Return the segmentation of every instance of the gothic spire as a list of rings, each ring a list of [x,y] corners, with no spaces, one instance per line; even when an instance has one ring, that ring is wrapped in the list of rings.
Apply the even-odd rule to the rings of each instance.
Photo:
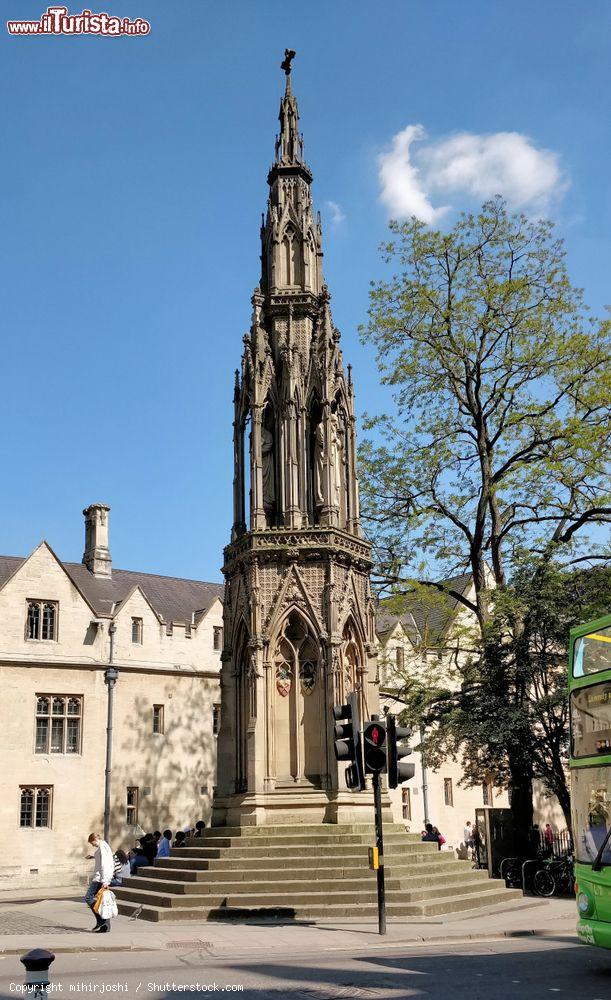
[[[292,92],[291,79],[291,63],[296,54],[295,50],[285,49],[285,58],[281,64],[286,76],[285,94],[281,102],[279,115],[280,129],[276,144],[276,162],[285,165],[303,163],[303,139],[299,134],[298,126],[299,118],[297,101]]]

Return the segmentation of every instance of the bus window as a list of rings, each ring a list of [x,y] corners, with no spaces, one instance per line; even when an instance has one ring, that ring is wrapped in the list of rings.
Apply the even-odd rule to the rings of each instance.
[[[572,691],[570,704],[572,757],[577,758],[605,755],[611,755],[611,684],[605,683]]]
[[[573,663],[573,677],[580,677],[606,670],[611,669],[611,625],[579,638],[575,641]]]
[[[595,859],[609,829],[611,817],[611,768],[607,767],[575,768],[572,772],[572,786],[573,832],[577,862],[592,864]],[[611,840],[607,845],[601,860],[603,864],[611,864]]]

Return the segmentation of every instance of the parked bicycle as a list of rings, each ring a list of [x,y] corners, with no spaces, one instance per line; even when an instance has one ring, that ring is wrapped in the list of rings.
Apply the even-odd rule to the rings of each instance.
[[[573,856],[568,855],[560,859],[553,859],[543,862],[542,867],[534,874],[533,886],[535,893],[544,897],[550,897],[554,895],[573,895],[575,879]]]
[[[507,888],[522,888],[522,860],[518,858],[506,858],[501,862],[500,869],[500,874],[502,879],[504,879]]]

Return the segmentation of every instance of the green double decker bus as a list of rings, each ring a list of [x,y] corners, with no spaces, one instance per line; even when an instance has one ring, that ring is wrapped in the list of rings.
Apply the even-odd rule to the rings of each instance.
[[[611,615],[571,630],[569,661],[569,687],[571,730],[571,790],[573,835],[575,854],[576,896],[579,920],[576,928],[581,942],[611,949]]]

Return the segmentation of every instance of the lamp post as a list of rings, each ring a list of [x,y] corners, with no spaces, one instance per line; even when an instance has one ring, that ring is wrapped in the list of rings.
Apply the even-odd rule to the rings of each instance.
[[[104,816],[104,840],[108,841],[109,837],[111,801],[112,748],[113,712],[114,687],[118,678],[118,670],[112,666],[114,655],[114,638],[116,627],[113,621],[109,627],[110,648],[109,653],[109,664],[104,673],[104,680],[108,690],[107,703],[106,754],[105,779]]]
[[[424,822],[425,826],[429,822],[428,807],[428,776],[424,749],[422,746],[425,736],[425,719],[421,717],[419,725],[419,731],[421,750],[420,749],[421,768],[422,782],[421,786],[423,801]]]

